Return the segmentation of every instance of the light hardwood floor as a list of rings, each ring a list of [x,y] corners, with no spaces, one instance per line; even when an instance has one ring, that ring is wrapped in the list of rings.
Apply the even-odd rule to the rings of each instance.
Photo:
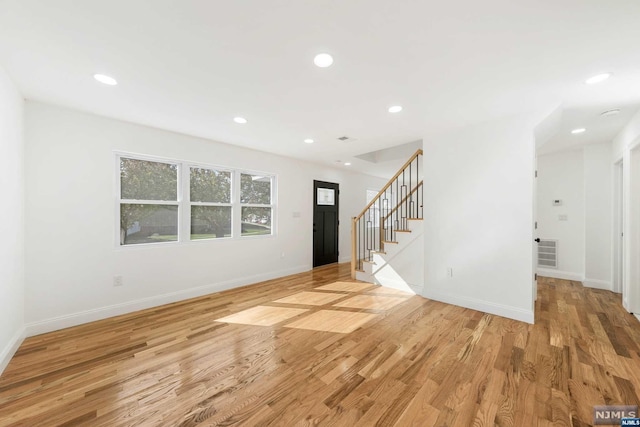
[[[215,425],[458,426],[512,426],[591,425],[593,404],[638,404],[640,396],[640,322],[621,308],[619,296],[610,292],[583,288],[579,283],[549,279],[540,280],[535,326],[363,284],[353,284],[349,279],[349,265],[323,267],[313,271],[26,339],[0,379],[0,426],[211,426]]]

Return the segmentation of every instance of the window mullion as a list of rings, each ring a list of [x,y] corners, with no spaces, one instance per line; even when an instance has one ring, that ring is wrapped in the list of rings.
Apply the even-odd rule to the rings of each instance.
[[[231,207],[234,205],[231,203],[224,203],[204,202],[190,202],[189,204],[192,206],[214,206],[227,207]]]
[[[145,200],[125,199],[121,199],[118,203],[125,204],[130,204],[153,205],[174,205],[172,206],[180,205],[180,202],[178,200],[174,201],[152,200]]]

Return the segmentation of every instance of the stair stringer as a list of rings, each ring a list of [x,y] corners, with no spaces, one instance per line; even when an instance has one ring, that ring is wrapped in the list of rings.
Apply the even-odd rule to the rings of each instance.
[[[372,262],[364,262],[364,271],[356,271],[356,279],[390,288],[397,289],[421,295],[424,287],[424,249],[423,220],[408,220],[408,228],[411,232],[397,232],[396,239],[398,243],[385,243],[385,253],[374,253]]]

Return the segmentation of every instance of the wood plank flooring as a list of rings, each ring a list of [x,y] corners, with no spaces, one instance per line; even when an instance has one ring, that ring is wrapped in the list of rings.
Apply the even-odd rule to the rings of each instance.
[[[593,424],[593,404],[638,404],[640,400],[640,322],[621,308],[619,296],[610,292],[584,288],[577,282],[540,279],[535,326],[351,281],[347,264],[323,267],[313,271],[29,338],[25,341],[0,378],[0,426],[326,426],[584,426]],[[228,323],[236,319],[260,324]]]

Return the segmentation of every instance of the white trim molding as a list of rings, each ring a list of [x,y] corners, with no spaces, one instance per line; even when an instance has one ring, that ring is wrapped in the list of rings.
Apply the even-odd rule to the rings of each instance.
[[[306,265],[284,270],[240,278],[232,280],[154,296],[117,304],[69,314],[30,323],[25,326],[26,336],[32,336],[58,330],[133,312],[211,294],[289,275],[310,271],[311,266]]]
[[[16,332],[12,338],[5,347],[0,354],[0,373],[1,375],[6,368],[25,338],[26,336],[26,332],[25,328],[21,328]]]
[[[478,299],[472,298],[461,297],[453,295],[425,290],[423,294],[425,298],[476,310],[491,314],[532,324],[534,323],[534,309],[528,310],[516,307],[508,306]]]
[[[553,269],[537,268],[536,272],[538,276],[555,278],[560,279],[583,282],[585,279],[583,275],[577,273],[571,272],[562,271]]]
[[[583,280],[583,285],[586,287],[607,290],[612,291],[613,289],[612,282],[610,281],[606,281],[602,280],[585,278],[584,282]]]

